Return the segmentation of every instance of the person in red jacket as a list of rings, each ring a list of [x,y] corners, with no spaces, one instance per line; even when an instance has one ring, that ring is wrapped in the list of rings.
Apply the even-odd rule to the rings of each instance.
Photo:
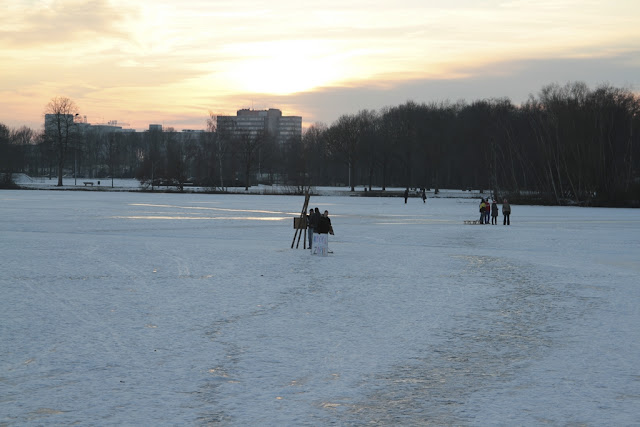
[[[490,218],[491,209],[491,205],[489,200],[488,198],[485,204],[484,218],[484,222],[485,224],[489,224]]]

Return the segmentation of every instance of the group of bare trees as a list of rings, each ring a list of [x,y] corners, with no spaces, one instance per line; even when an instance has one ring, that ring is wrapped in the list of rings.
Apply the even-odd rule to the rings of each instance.
[[[0,124],[0,172],[2,175],[0,185],[7,187],[12,185],[14,172],[25,172],[24,169],[19,167],[15,169],[16,165],[25,166],[27,147],[30,147],[35,137],[35,132],[31,129],[25,126],[15,129],[9,129],[5,124]]]
[[[617,200],[627,197],[630,191],[637,190],[640,167],[640,142],[638,133],[640,121],[640,98],[629,91],[606,86],[590,91],[583,83],[563,86],[550,86],[543,89],[539,100],[533,100],[524,106],[522,113],[527,117],[531,131],[531,145],[534,149],[528,154],[538,156],[535,163],[539,170],[539,185],[557,201],[568,198],[580,201],[591,198],[612,203]]]
[[[418,104],[410,102],[376,111],[365,110],[353,115],[343,115],[331,125],[315,124],[306,129],[301,140],[278,143],[267,133],[218,132],[214,115],[210,113],[205,132],[183,133],[170,129],[142,132],[107,132],[82,126],[75,104],[67,98],[55,98],[45,107],[50,119],[41,134],[24,127],[12,130],[0,124],[0,167],[5,183],[11,181],[11,173],[24,172],[33,175],[56,175],[61,186],[63,176],[136,178],[151,187],[170,185],[180,188],[192,184],[223,191],[229,186],[249,186],[257,182],[285,184],[301,190],[313,186],[328,185],[387,189],[387,187],[485,189],[500,197],[508,194],[512,199],[527,198],[555,204],[633,204],[640,200],[640,97],[629,90],[603,85],[591,91],[583,82],[564,85],[549,85],[522,105],[516,106],[508,99],[491,99],[472,102]]]
[[[508,195],[513,199],[535,199],[540,202],[558,204],[597,204],[604,205],[637,204],[640,199],[640,97],[629,90],[603,85],[591,91],[584,83],[573,83],[563,86],[555,84],[543,88],[538,97],[532,97],[521,106],[514,106],[509,99],[492,99],[473,102],[418,104],[411,102],[377,111],[362,111],[357,114],[341,116],[330,128],[320,125],[311,127],[303,137],[303,152],[327,153],[327,158],[312,156],[312,161],[299,170],[311,171],[314,178],[331,184],[372,186],[385,187],[389,186],[438,188],[481,189],[489,190],[497,197]],[[320,159],[325,170],[313,169]]]

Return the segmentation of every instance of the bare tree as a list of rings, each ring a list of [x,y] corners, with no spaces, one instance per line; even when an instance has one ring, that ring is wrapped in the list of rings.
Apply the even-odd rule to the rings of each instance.
[[[403,170],[403,186],[408,190],[412,184],[414,159],[417,153],[419,135],[418,130],[420,106],[413,101],[410,101],[400,106],[394,108],[386,113],[390,116],[391,124],[390,136],[393,148],[400,163]]]
[[[111,182],[112,188],[114,185],[114,177],[120,165],[121,157],[122,138],[122,134],[118,132],[112,132],[108,135],[107,146],[107,161],[109,170],[109,174],[111,177]]]
[[[10,139],[10,129],[5,125],[0,123],[0,159],[2,159],[0,165],[0,187],[4,187],[10,185],[12,182],[12,164],[13,152]]]
[[[144,134],[144,148],[139,155],[141,162],[136,172],[136,178],[146,187],[151,186],[151,190],[154,191],[155,187],[164,176],[164,169],[163,165],[165,162],[166,156],[162,149],[162,145],[165,138],[162,130],[156,129],[151,129]]]
[[[77,137],[78,131],[75,121],[75,119],[78,114],[78,108],[74,101],[66,97],[54,97],[47,105],[45,109],[45,133],[53,147],[56,156],[58,169],[58,186],[63,186],[62,180],[64,165],[67,150],[71,142]]]
[[[233,131],[229,132],[219,132],[217,128],[217,116],[213,113],[209,111],[209,117],[207,120],[207,129],[210,134],[214,138],[219,167],[218,168],[220,183],[220,190],[225,191],[223,176],[223,160],[227,153],[231,144]]]
[[[166,138],[166,165],[164,178],[166,183],[176,186],[181,192],[184,191],[184,184],[188,181],[187,170],[187,166],[189,160],[187,150],[185,150],[185,143],[171,127],[170,130],[165,133]]]
[[[348,180],[351,191],[355,191],[355,171],[359,158],[359,148],[362,143],[369,114],[365,111],[355,115],[343,115],[338,120],[327,132],[327,142],[332,153],[340,153],[348,168]]]
[[[304,133],[299,145],[288,151],[287,156],[290,164],[289,173],[289,177],[295,176],[294,184],[310,187],[318,180],[321,174],[319,171],[318,164],[323,159],[324,153],[320,147],[323,133],[327,127],[321,123],[316,123],[308,128]]]
[[[385,191],[387,185],[391,167],[391,163],[394,155],[394,144],[396,140],[395,133],[395,126],[393,112],[389,107],[385,107],[382,111],[379,120],[380,124],[378,128],[380,139],[380,165],[382,178],[381,186],[383,191]]]
[[[247,191],[250,185],[251,172],[253,171],[259,150],[266,142],[269,137],[268,132],[259,132],[254,134],[249,132],[240,132],[236,146],[239,156],[241,160],[244,174],[244,181],[245,191]]]
[[[16,164],[13,171],[25,172],[27,152],[29,147],[31,146],[35,137],[35,132],[30,128],[26,126],[23,126],[19,128],[11,131],[11,139],[12,143],[17,149]]]

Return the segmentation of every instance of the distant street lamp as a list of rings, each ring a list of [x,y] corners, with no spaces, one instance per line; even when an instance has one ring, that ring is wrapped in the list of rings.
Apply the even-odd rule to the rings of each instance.
[[[77,184],[77,146],[74,145],[74,186],[78,185]],[[74,117],[74,122],[75,124],[76,119],[79,115],[77,112]]]

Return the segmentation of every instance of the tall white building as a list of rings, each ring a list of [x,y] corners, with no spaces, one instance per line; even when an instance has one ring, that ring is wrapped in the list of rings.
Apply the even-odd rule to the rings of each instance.
[[[237,116],[217,116],[217,130],[220,135],[228,135],[232,137],[244,135],[255,136],[263,132],[267,132],[274,137],[278,143],[282,144],[290,140],[300,140],[302,133],[302,117],[298,116],[283,116],[279,109],[260,110],[242,109],[237,111]]]

